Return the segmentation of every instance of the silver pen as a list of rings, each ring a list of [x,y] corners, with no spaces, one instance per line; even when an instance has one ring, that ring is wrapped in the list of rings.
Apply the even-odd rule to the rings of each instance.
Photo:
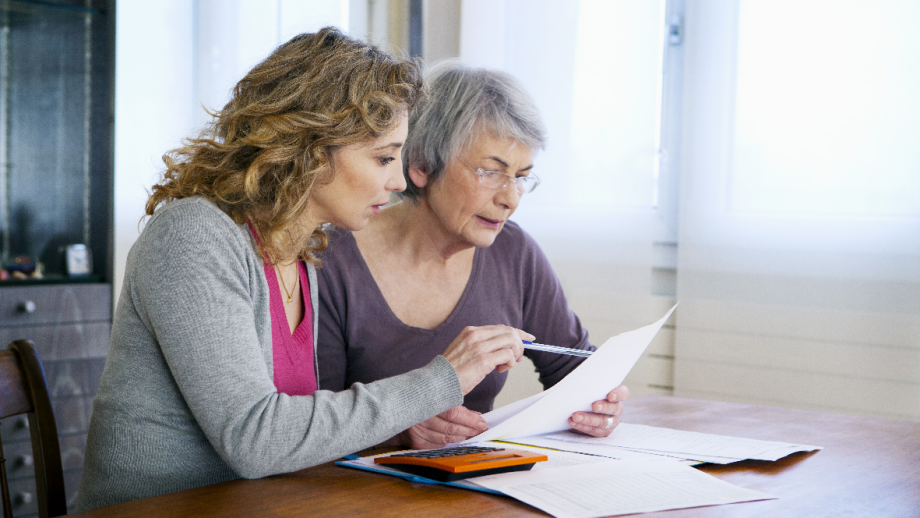
[[[563,347],[536,343],[524,340],[523,345],[524,349],[527,349],[539,351],[583,357],[588,357],[593,353],[590,351]]]

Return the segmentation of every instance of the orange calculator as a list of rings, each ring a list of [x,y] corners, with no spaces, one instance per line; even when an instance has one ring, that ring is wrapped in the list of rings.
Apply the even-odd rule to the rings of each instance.
[[[383,456],[375,458],[375,463],[380,464],[423,477],[443,482],[450,482],[473,477],[515,471],[526,471],[531,469],[535,463],[548,460],[548,456],[524,450],[507,449],[498,447],[455,447],[434,450],[416,451]]]

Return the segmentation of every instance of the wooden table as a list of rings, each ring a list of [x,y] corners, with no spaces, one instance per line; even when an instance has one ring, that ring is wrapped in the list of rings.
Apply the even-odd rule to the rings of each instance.
[[[751,438],[823,446],[822,451],[794,454],[776,462],[744,461],[728,465],[703,465],[697,468],[733,484],[779,496],[778,500],[649,513],[670,518],[727,516],[734,517],[819,517],[823,516],[884,517],[920,516],[920,423],[662,396],[646,396],[629,400],[624,422]],[[238,480],[107,507],[70,516],[89,518],[164,516],[188,517],[421,516],[458,517],[491,516],[508,517],[548,515],[510,498],[450,487],[412,483],[399,478],[340,467],[330,463],[297,472],[258,480]]]

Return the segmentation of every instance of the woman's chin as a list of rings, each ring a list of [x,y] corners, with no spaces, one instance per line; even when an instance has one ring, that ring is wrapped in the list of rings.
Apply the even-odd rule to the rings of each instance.
[[[486,231],[482,231],[477,232],[468,239],[469,243],[478,248],[485,248],[491,246],[494,242],[500,230],[496,231],[494,230]]]
[[[370,217],[368,217],[358,220],[350,221],[345,228],[351,231],[360,231],[364,229],[368,226]]]

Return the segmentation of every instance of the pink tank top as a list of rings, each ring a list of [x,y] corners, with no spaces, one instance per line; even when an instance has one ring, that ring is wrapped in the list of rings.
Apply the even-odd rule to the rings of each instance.
[[[297,263],[305,312],[303,320],[291,334],[283,304],[281,289],[273,266],[265,260],[264,271],[269,288],[270,300],[270,316],[272,328],[272,349],[274,384],[278,392],[290,395],[311,395],[316,391],[317,387],[313,341],[313,317],[308,274],[303,261],[298,260]],[[254,230],[253,225],[248,225],[258,244],[259,239]]]

